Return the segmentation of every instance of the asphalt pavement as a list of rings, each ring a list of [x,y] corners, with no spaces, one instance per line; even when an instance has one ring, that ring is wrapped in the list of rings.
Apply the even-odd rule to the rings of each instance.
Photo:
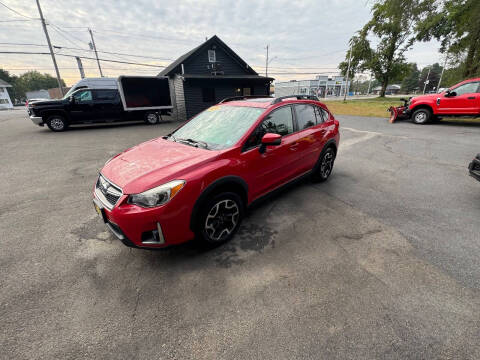
[[[98,171],[107,159],[128,147],[169,132],[178,124],[167,123],[151,126],[136,124],[81,127],[60,134],[33,125],[26,117],[24,109],[0,112],[0,165],[0,358],[9,359],[214,359],[480,359],[480,183],[468,176],[467,164],[480,150],[480,125],[444,122],[420,127],[406,122],[389,124],[386,119],[338,116],[341,123],[341,144],[333,174],[326,183],[316,184],[306,181],[294,185],[250,210],[238,234],[229,244],[207,252],[190,243],[165,251],[149,251],[126,248],[108,232],[92,207],[91,193]]]

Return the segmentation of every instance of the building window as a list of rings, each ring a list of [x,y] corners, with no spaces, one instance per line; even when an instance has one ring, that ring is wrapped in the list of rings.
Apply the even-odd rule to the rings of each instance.
[[[208,61],[211,63],[215,63],[216,61],[216,57],[215,50],[208,50]]]
[[[202,88],[202,94],[203,102],[215,102],[215,89],[213,88]]]

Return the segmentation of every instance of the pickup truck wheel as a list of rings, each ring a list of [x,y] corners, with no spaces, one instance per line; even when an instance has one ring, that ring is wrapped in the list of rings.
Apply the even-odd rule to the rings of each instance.
[[[243,203],[239,195],[233,192],[223,192],[213,197],[205,203],[199,215],[196,233],[198,239],[204,246],[213,247],[220,245],[230,240],[234,235],[238,229],[242,220],[244,213],[244,208]]]
[[[157,114],[154,112],[147,112],[145,115],[145,122],[150,125],[153,125],[157,123],[159,119]]]
[[[61,115],[53,115],[49,117],[48,118],[46,122],[49,129],[55,132],[60,132],[65,131],[68,127],[68,123],[65,117]]]
[[[429,109],[423,108],[422,108],[415,111],[414,112],[412,116],[412,121],[416,124],[424,124],[428,123],[431,119],[432,117],[432,113]]]

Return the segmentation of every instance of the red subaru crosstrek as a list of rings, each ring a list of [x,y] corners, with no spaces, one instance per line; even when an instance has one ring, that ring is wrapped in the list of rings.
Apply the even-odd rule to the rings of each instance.
[[[325,181],[331,173],[339,144],[339,123],[323,104],[308,95],[281,98],[261,97],[228,98],[204,111],[166,136],[148,141],[118,154],[107,162],[99,174],[94,190],[94,203],[96,210],[113,234],[128,246],[143,248],[157,248],[180,243],[196,238],[209,245],[219,244],[231,239],[239,227],[246,207],[256,200],[287,183],[306,175],[311,175],[318,181]]]

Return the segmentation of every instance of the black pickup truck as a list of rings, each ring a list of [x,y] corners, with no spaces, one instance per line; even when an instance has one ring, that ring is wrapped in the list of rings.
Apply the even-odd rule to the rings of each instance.
[[[57,132],[66,130],[69,125],[91,123],[101,123],[119,121],[142,120],[149,124],[154,124],[158,122],[162,114],[170,114],[172,108],[168,84],[165,79],[152,77],[120,77],[118,81],[119,89],[86,88],[77,90],[62,99],[54,100],[33,102],[28,104],[28,113],[32,122],[40,126],[46,125],[53,131]]]

